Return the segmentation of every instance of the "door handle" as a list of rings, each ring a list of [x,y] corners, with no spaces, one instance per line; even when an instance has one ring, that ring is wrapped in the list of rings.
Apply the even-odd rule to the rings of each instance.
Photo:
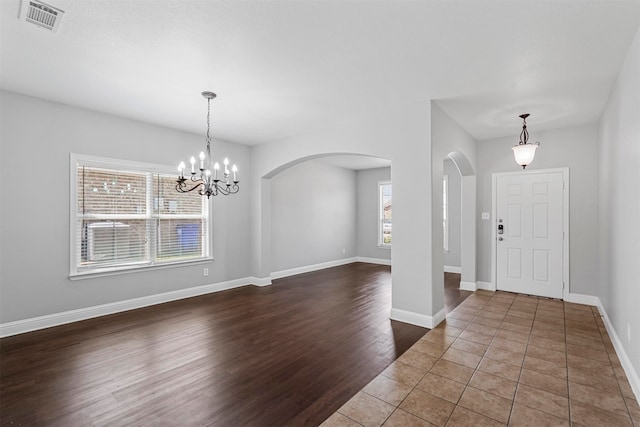
[[[503,237],[498,237],[499,242],[500,241],[503,241]]]

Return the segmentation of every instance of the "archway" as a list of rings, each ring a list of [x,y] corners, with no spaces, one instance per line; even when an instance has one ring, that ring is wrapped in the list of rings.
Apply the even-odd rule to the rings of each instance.
[[[458,151],[452,151],[447,156],[448,159],[452,160],[461,176],[460,199],[461,216],[460,219],[460,262],[461,276],[460,289],[463,290],[473,291],[477,290],[476,278],[476,177],[472,165],[464,154]]]
[[[269,174],[271,189],[271,252],[271,278],[275,279],[359,261],[391,265],[391,246],[381,249],[379,243],[381,230],[378,216],[381,211],[379,189],[380,182],[388,182],[391,178],[391,160],[371,156],[334,154],[323,156],[316,156],[278,168],[276,173]],[[387,237],[391,238],[390,229]]]
[[[328,152],[303,156],[289,161],[272,168],[267,172],[263,174],[259,181],[259,192],[255,195],[260,199],[261,212],[258,218],[259,224],[256,228],[260,230],[259,239],[259,244],[253,248],[260,251],[253,257],[261,262],[254,266],[254,270],[260,272],[254,278],[257,285],[267,285],[271,283],[271,278],[282,277],[282,273],[273,269],[272,254],[271,250],[272,246],[272,194],[272,179],[285,171],[305,162],[326,158],[342,157],[349,156],[370,159],[372,162],[374,159],[385,160],[387,166],[391,167],[391,160],[376,155],[350,152]]]

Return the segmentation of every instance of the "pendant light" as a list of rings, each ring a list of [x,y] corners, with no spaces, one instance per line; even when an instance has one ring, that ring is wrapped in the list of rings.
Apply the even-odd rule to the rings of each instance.
[[[533,161],[537,147],[541,144],[539,142],[528,144],[529,134],[527,130],[526,119],[530,114],[523,114],[518,117],[523,118],[523,125],[519,143],[512,148],[514,155],[515,161],[524,169]]]

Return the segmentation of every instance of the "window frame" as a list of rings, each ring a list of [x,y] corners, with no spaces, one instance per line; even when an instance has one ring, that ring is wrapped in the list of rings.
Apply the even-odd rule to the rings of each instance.
[[[386,180],[384,181],[378,181],[378,248],[391,249],[393,243],[384,243],[384,210],[383,191],[383,187],[392,185],[392,180]],[[393,222],[393,218],[391,221]]]
[[[96,156],[70,153],[70,228],[69,232],[70,240],[69,278],[73,280],[122,274],[181,266],[209,263],[214,260],[212,256],[212,239],[211,234],[212,218],[210,201],[205,201],[202,206],[202,216],[206,222],[206,232],[203,244],[204,256],[168,262],[157,261],[157,229],[161,219],[166,219],[167,215],[154,212],[153,205],[153,179],[159,175],[177,175],[175,168],[170,166]],[[77,212],[78,194],[78,169],[83,166],[118,170],[125,172],[142,173],[146,175],[147,209],[146,214],[127,214],[128,217],[139,216],[147,222],[153,222],[151,229],[155,224],[155,231],[148,232],[149,242],[149,252],[148,259],[142,262],[124,263],[120,265],[84,270],[79,269],[80,246],[77,240],[77,224],[80,217]],[[173,218],[180,219],[189,214],[183,214]],[[104,214],[116,219],[114,215]]]
[[[446,173],[443,177],[443,189],[442,187],[443,195],[443,212],[442,210],[443,218],[443,249],[445,253],[449,253],[449,187],[448,176]]]

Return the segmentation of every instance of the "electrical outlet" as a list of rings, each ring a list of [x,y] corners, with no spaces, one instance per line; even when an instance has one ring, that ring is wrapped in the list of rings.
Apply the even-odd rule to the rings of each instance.
[[[203,276],[206,277],[207,277],[209,273],[209,269],[208,268],[204,268],[203,271]]]
[[[343,248],[342,251],[343,255],[346,254],[346,248]]]
[[[627,323],[627,334],[628,342],[632,341],[631,340],[631,328],[629,323]]]

